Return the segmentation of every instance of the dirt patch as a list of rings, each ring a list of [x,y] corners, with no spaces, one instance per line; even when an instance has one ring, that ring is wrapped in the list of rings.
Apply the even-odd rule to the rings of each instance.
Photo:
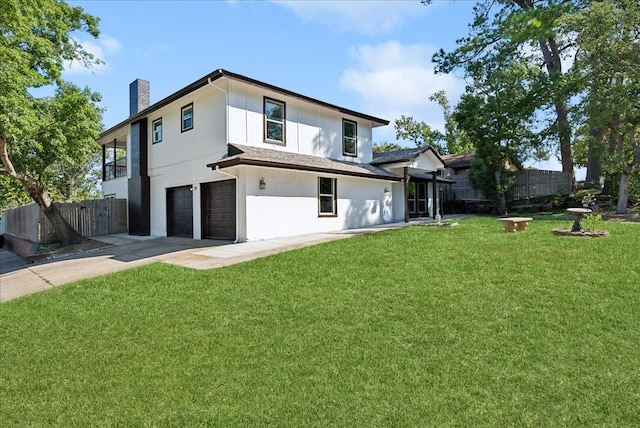
[[[34,254],[27,257],[27,262],[33,262],[47,260],[71,255],[88,251],[96,250],[102,248],[111,246],[112,245],[90,239],[86,239],[79,243],[69,246],[62,247],[59,243],[40,244]]]
[[[553,229],[552,232],[556,235],[565,236],[588,237],[596,238],[601,237],[605,237],[609,236],[609,232],[605,230],[594,230],[584,229],[575,232],[570,229]]]

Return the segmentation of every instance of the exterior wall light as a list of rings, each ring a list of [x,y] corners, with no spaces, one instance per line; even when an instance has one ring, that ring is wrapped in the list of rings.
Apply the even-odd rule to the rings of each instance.
[[[266,184],[264,180],[264,178],[261,178],[259,182],[259,189],[261,190],[265,190],[266,188]]]
[[[384,190],[384,194],[389,194],[389,192],[390,192],[388,187],[385,187]]]

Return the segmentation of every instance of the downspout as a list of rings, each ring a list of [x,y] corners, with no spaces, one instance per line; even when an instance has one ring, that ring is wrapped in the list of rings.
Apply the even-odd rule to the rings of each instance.
[[[239,211],[239,177],[224,171],[220,169],[219,165],[216,165],[216,171],[233,179],[237,182],[235,187],[236,193],[236,237],[234,243],[239,243],[239,217],[238,219]],[[225,94],[225,131],[226,143],[228,147],[229,141],[229,114],[228,110],[229,106],[229,95],[228,91],[214,84],[209,76],[208,81],[209,85]]]

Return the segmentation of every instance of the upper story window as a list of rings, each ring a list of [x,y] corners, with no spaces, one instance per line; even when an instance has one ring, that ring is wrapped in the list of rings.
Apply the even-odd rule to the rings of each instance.
[[[336,189],[337,179],[332,178],[318,177],[318,193],[319,215],[322,216],[337,216],[337,194]]]
[[[153,143],[157,143],[162,141],[162,118],[161,118],[154,120],[152,123],[152,141]]]
[[[264,125],[265,135],[265,142],[275,143],[285,145],[285,104],[286,103],[266,98],[264,100],[264,117],[265,121]]]
[[[181,131],[183,132],[189,130],[193,128],[193,102],[181,108]]]
[[[343,154],[350,156],[357,156],[357,123],[349,120],[343,119]]]

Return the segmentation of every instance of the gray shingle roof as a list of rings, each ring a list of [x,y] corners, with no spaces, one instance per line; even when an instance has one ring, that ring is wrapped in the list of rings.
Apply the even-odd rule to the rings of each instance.
[[[240,165],[248,165],[306,171],[312,171],[387,180],[400,181],[400,177],[382,168],[369,164],[341,161],[315,156],[236,144],[228,144],[228,156],[207,166],[211,168],[225,168]]]
[[[380,153],[374,153],[372,164],[375,165],[379,165],[400,162],[408,162],[413,160],[422,154],[428,151],[432,151],[438,159],[443,160],[432,147],[419,147],[415,148],[403,149]]]

